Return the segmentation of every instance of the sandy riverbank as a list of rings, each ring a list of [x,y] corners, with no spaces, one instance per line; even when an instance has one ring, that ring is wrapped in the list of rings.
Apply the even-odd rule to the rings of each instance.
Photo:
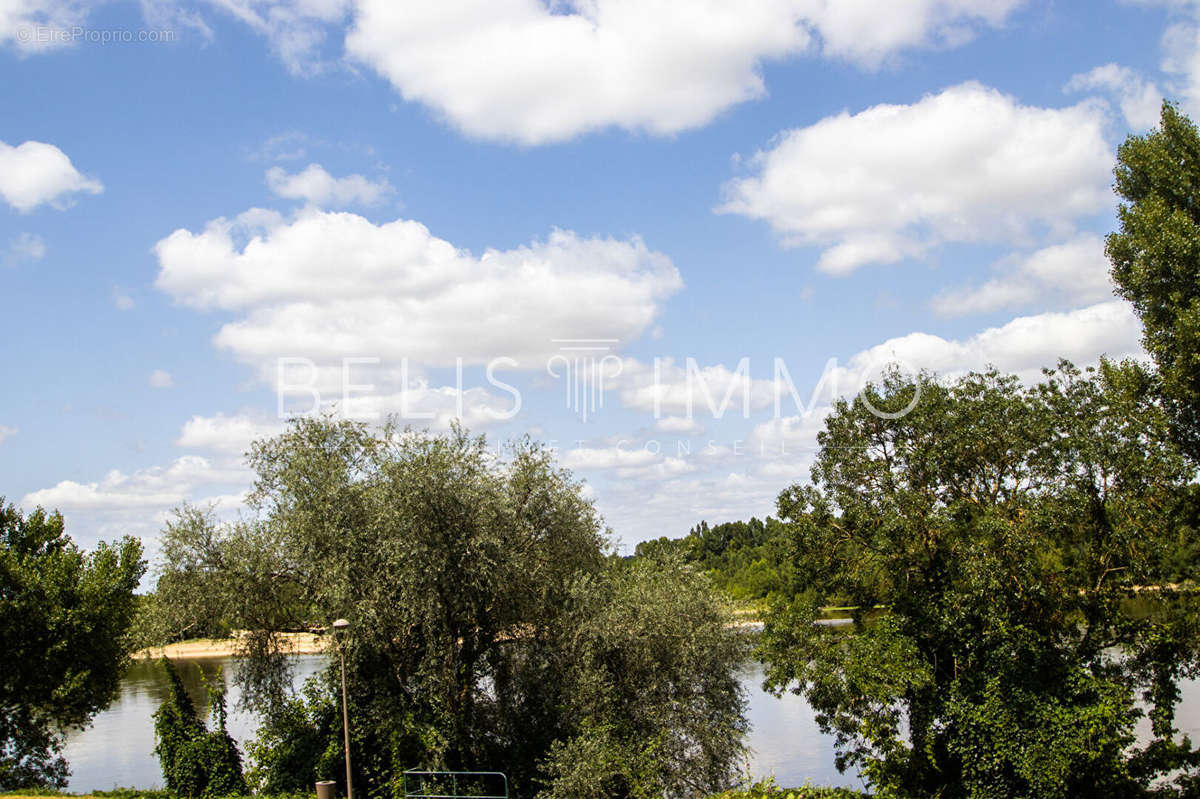
[[[164,647],[150,647],[134,653],[134,659],[156,659],[162,657],[170,659],[195,659],[215,657],[229,657],[238,653],[239,637],[232,637],[223,639],[196,639],[170,644]],[[319,654],[326,650],[326,641],[323,637],[309,633],[281,633],[285,652],[292,654]]]

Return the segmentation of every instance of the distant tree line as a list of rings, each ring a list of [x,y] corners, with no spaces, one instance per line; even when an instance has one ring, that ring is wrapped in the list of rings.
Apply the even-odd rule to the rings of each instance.
[[[794,590],[794,576],[791,564],[790,541],[786,526],[770,516],[764,521],[753,517],[748,521],[724,522],[710,526],[707,521],[702,521],[680,538],[661,537],[638,543],[635,549],[635,558],[679,557],[705,572],[715,586],[736,601],[760,600]]]
[[[797,560],[804,554],[796,551],[792,525],[768,515],[764,521],[752,516],[748,521],[723,522],[710,526],[707,521],[701,521],[680,538],[662,537],[641,542],[635,546],[634,558],[644,559],[679,558],[703,571],[715,587],[738,603],[764,601],[810,592],[819,595],[828,606],[845,607],[855,600],[831,583],[822,584],[812,575],[796,569]],[[1153,554],[1155,582],[1182,585],[1196,585],[1200,576],[1200,490],[1190,486],[1186,491],[1198,493],[1195,501],[1182,504],[1175,509],[1176,517],[1171,535],[1158,543]]]

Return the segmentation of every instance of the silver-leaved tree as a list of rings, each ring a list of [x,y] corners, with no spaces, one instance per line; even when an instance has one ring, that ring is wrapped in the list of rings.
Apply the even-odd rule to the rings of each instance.
[[[266,715],[250,775],[266,790],[307,789],[315,777],[337,778],[343,769],[337,672],[331,668],[298,697],[288,695],[289,676],[277,633],[349,619],[345,648],[356,788],[373,796],[396,794],[405,768],[507,771],[517,796],[617,797],[708,793],[731,783],[743,751],[744,703],[734,671],[743,653],[739,636],[727,627],[727,609],[701,576],[676,561],[631,565],[611,554],[607,531],[580,484],[557,468],[547,450],[524,441],[500,456],[460,429],[435,435],[326,419],[297,420],[284,435],[255,444],[248,460],[257,474],[250,519],[222,526],[200,509],[184,509],[165,530],[157,606],[182,629],[193,626],[188,614],[201,614],[205,624],[244,628],[247,660],[239,672],[248,700]]]

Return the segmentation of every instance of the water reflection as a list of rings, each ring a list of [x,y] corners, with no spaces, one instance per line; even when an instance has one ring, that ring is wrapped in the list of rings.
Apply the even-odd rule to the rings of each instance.
[[[72,770],[69,791],[77,792],[118,787],[161,788],[163,781],[155,755],[152,714],[167,695],[167,682],[158,662],[139,662],[128,670],[116,701],[96,717],[92,727],[69,738],[65,753]],[[839,775],[833,765],[832,740],[818,732],[811,710],[803,699],[790,695],[778,700],[760,690],[764,672],[759,664],[746,664],[738,675],[749,696],[749,717],[753,726],[748,743],[752,750],[749,766],[756,777],[774,775],[780,784],[799,785],[809,778],[815,783],[858,786],[858,781],[849,775]],[[230,690],[228,728],[245,753],[244,743],[253,738],[258,719],[251,714],[233,712],[238,693],[231,683],[238,663],[231,657],[176,662],[188,693],[197,707],[203,709],[208,699],[200,675],[215,681],[219,669]],[[320,670],[326,661],[321,655],[295,657],[296,676],[299,681]]]
[[[747,742],[751,750],[750,771],[755,779],[773,776],[780,786],[800,787],[809,779],[813,784],[839,786],[861,789],[865,787],[854,773],[840,774],[834,766],[833,737],[822,734],[817,726],[812,709],[802,697],[790,694],[777,698],[761,690],[764,674],[761,664],[751,663],[743,666],[739,674],[740,680],[748,695],[748,717],[752,726]]]
[[[72,770],[69,790],[78,793],[124,787],[148,789],[162,786],[162,777],[153,751],[154,743],[152,714],[167,695],[167,681],[157,662],[135,663],[123,680],[117,700],[95,718],[92,728],[69,737],[65,753]],[[818,730],[813,712],[804,699],[790,694],[778,699],[762,691],[763,669],[757,662],[743,665],[738,675],[749,697],[748,716],[752,726],[747,742],[752,751],[748,765],[755,779],[773,775],[781,786],[799,786],[810,780],[815,784],[864,787],[855,774],[839,774],[834,766],[833,740]],[[200,674],[214,681],[219,669],[230,690],[228,728],[244,753],[246,741],[253,739],[258,720],[252,715],[233,711],[238,695],[231,682],[238,664],[232,657],[177,662],[186,690],[198,708],[203,709],[207,700]],[[1176,725],[1195,740],[1200,738],[1200,682],[1186,681],[1180,685],[1182,696]],[[295,676],[299,682],[325,667],[324,655],[295,656]],[[1140,740],[1149,734],[1149,722],[1143,718],[1138,728]]]
[[[164,672],[157,661],[139,661],[130,667],[122,681],[118,698],[96,717],[91,728],[70,735],[64,752],[72,772],[68,788],[72,792],[131,787],[146,789],[162,787],[163,782],[158,762],[153,753],[154,739],[152,715],[167,695],[168,685]],[[257,725],[256,716],[234,710],[240,694],[231,683],[237,668],[236,659],[226,657],[175,661],[188,695],[202,714],[206,709],[208,697],[200,676],[215,682],[219,673],[228,687],[228,729],[245,755],[245,742],[253,739]],[[323,668],[326,659],[319,656],[295,656],[295,676],[299,682]]]

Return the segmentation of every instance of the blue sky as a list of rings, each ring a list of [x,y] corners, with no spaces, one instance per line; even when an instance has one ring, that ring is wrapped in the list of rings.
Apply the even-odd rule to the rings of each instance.
[[[1108,285],[1101,237],[1113,227],[1112,157],[1123,136],[1153,127],[1163,96],[1200,113],[1200,4],[1183,0],[1072,3],[1043,0],[756,0],[752,2],[467,0],[433,5],[364,0],[246,0],[110,2],[0,0],[0,284],[7,302],[0,323],[11,378],[0,402],[0,493],[23,506],[59,507],[82,543],[133,533],[152,542],[172,506],[213,500],[232,518],[251,479],[240,458],[250,439],[279,430],[280,358],[311,363],[325,409],[361,418],[408,411],[413,426],[443,428],[461,404],[454,363],[463,359],[462,412],[469,426],[498,440],[527,433],[551,442],[592,493],[623,546],[709,522],[769,513],[780,489],[806,477],[833,378],[844,395],[888,360],[949,375],[991,364],[1031,379],[1062,355],[1081,363],[1139,354],[1137,322]],[[603,373],[604,404],[586,414],[566,402],[566,382]],[[785,392],[776,418],[774,359],[781,358],[805,408]],[[719,401],[732,384],[731,406],[717,419],[702,392]],[[284,408],[309,408],[309,390],[293,387]],[[596,350],[564,350],[564,339],[591,339]],[[341,400],[345,368],[356,386],[350,406]],[[581,360],[568,379],[560,355]]]

